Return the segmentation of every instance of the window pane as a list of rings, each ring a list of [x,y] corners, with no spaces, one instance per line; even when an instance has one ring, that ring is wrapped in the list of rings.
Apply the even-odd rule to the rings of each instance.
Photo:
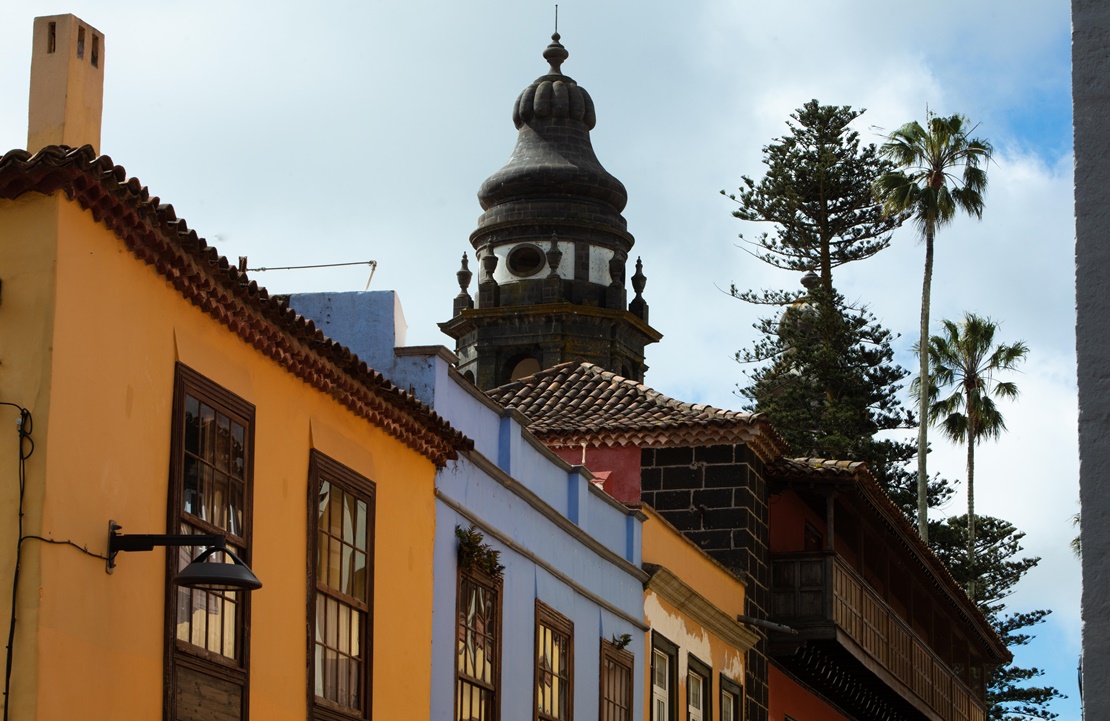
[[[352,589],[352,571],[353,562],[352,555],[353,549],[349,546],[344,544],[340,546],[342,550],[341,567],[341,575],[338,590],[349,596],[353,596]]]
[[[213,512],[209,520],[215,525],[220,528],[227,529],[227,510],[229,503],[228,498],[229,494],[228,481],[227,475],[218,471],[213,471]]]
[[[227,529],[231,533],[238,536],[243,537],[244,485],[242,481],[234,480],[231,483],[231,490],[229,516]]]
[[[326,582],[330,588],[338,589],[340,584],[340,575],[342,544],[337,538],[331,537],[329,544],[328,572]],[[335,511],[335,506],[334,502],[332,510]],[[333,494],[333,499],[335,498],[335,494]]]
[[[361,709],[361,681],[362,665],[355,658],[348,659],[349,667],[348,701],[347,705],[353,709]]]
[[[343,518],[343,496],[347,495],[341,489],[335,488],[331,495],[330,524],[327,531],[333,536],[341,539],[343,536],[342,530]]]
[[[237,628],[238,608],[238,604],[231,600],[236,594],[228,594],[224,602],[224,627],[223,629],[224,655],[230,658],[236,658],[237,646],[236,632]]]
[[[357,503],[357,518],[355,538],[356,538],[356,547],[362,551],[367,551],[367,523],[368,507],[365,501],[359,500]]]
[[[315,645],[315,695],[323,697],[324,692],[324,648],[320,645]],[[319,639],[319,629],[317,638]]]
[[[183,507],[185,512],[194,515],[199,516],[199,474],[198,463],[195,458],[186,455],[184,459],[183,496]]]
[[[213,504],[212,471],[211,467],[205,464],[200,464],[200,480],[199,484],[200,492],[198,503],[199,512],[198,517],[203,520],[210,521],[213,516]]]
[[[176,638],[189,643],[191,636],[191,631],[190,627],[191,621],[192,590],[190,588],[179,586],[177,592],[178,599],[177,604]]]
[[[338,604],[339,613],[338,620],[338,650],[345,655],[350,655],[350,639],[349,637],[351,617],[351,612],[350,608],[343,604]]]
[[[354,565],[353,586],[351,595],[361,601],[368,602],[367,593],[367,555],[361,551],[356,551],[354,555]]]
[[[215,465],[217,469],[226,472],[229,470],[230,447],[230,418],[220,412],[217,416],[216,444],[215,455]]]
[[[199,425],[200,421],[199,414],[199,400],[188,395],[185,400],[184,439],[184,451],[189,454],[199,455]]]
[[[357,501],[351,494],[344,494],[344,512],[343,535],[342,537],[344,542],[353,546],[355,543],[355,531],[357,526],[357,522],[356,518],[357,514]]]
[[[240,479],[244,478],[245,472],[245,460],[246,456],[245,437],[245,429],[243,425],[232,422],[231,427],[232,438],[231,443],[231,471],[233,476]]]
[[[721,721],[735,721],[735,715],[734,717],[736,699],[732,693],[726,691],[722,691],[721,710]]]
[[[330,556],[329,545],[331,537],[321,532],[318,536],[317,561],[317,569],[316,571],[317,581],[326,585],[328,581],[328,568],[327,561]]]
[[[326,601],[327,611],[326,644],[331,648],[338,648],[338,602],[329,597]]]
[[[338,700],[338,684],[337,680],[338,666],[338,655],[333,649],[325,649],[325,680],[323,697],[334,702]]]
[[[362,634],[362,619],[365,615],[360,612],[352,612],[351,627],[351,643],[350,652],[353,657],[361,658],[362,650],[362,644],[361,640]]]
[[[201,408],[200,433],[200,457],[205,461],[210,464],[214,462],[215,452],[215,411],[212,407],[202,403]]]

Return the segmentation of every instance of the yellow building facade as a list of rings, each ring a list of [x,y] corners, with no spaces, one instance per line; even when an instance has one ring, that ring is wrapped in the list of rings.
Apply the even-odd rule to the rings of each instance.
[[[650,576],[645,586],[644,615],[650,629],[646,641],[645,717],[653,719],[683,718],[692,721],[737,721],[743,718],[746,655],[759,639],[757,635],[737,618],[744,613],[745,588],[743,582],[702,551],[649,506],[642,506],[647,518],[643,525],[643,563]]]
[[[14,610],[9,592],[0,593],[0,618],[10,619],[14,634],[6,685],[5,718],[50,720],[75,718],[180,719],[428,718],[430,675],[435,470],[470,443],[425,406],[396,388],[245,277],[124,172],[89,146],[77,149],[48,144],[34,155],[17,149],[0,158],[0,404],[0,579],[17,581]],[[106,573],[109,519],[125,534],[219,533],[264,583],[258,592],[207,592],[174,586],[174,573],[191,559],[190,547],[117,555],[112,574]],[[75,52],[57,29],[83,26],[70,15],[36,20],[36,51]],[[32,126],[28,138],[59,139]],[[49,90],[34,85],[31,106]],[[91,52],[92,29],[86,28],[84,54]],[[70,127],[66,142],[82,134]]]

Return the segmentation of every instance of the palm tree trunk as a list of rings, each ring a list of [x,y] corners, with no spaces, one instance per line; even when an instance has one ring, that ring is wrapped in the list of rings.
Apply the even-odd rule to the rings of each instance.
[[[927,440],[929,383],[929,324],[931,285],[931,278],[933,267],[934,237],[934,223],[927,219],[925,229],[926,256],[922,296],[919,349],[920,366],[919,373],[919,423],[917,456],[918,460],[918,477],[917,481],[918,501],[918,528],[920,537],[928,544],[927,493]]]
[[[968,530],[967,553],[968,575],[967,593],[970,599],[975,602],[975,591],[977,576],[975,565],[975,524],[974,501],[974,463],[975,437],[972,432],[973,428],[968,427],[967,475],[968,513]]]

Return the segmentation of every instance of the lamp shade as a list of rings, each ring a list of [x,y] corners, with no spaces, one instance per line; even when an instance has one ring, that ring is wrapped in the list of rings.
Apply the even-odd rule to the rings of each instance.
[[[210,591],[232,591],[245,590],[252,591],[261,588],[262,584],[245,563],[227,548],[211,547],[202,552],[188,565],[177,574],[174,580],[175,585],[197,588]],[[223,563],[208,560],[213,553],[222,553],[233,562]]]

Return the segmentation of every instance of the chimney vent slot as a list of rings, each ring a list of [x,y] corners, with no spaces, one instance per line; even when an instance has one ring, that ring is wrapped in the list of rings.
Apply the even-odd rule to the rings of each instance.
[[[100,40],[99,35],[93,34],[90,58],[91,64],[94,67],[99,67],[99,58]]]
[[[85,27],[79,27],[78,32],[78,37],[76,54],[77,58],[82,59],[84,58],[85,41]]]
[[[47,53],[50,54],[54,53],[56,49],[56,22],[50,22],[48,26]]]

